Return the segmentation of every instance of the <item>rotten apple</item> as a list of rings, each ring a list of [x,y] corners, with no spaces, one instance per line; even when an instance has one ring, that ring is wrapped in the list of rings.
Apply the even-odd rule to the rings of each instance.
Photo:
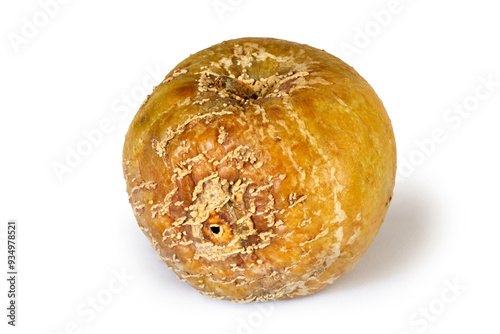
[[[125,139],[123,165],[129,199],[140,228],[149,239],[161,258],[179,277],[208,297],[244,302],[286,299],[309,295],[333,283],[357,263],[373,241],[387,212],[395,184],[396,148],[390,120],[382,103],[372,88],[353,68],[327,52],[302,44],[270,38],[241,38],[220,43],[190,56],[174,68],[144,102],[131,124]]]

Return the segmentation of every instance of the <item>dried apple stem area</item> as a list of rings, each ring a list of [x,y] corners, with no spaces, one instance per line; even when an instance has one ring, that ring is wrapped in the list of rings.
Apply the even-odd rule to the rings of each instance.
[[[221,91],[226,90],[231,93],[243,99],[251,99],[249,98],[255,99],[258,97],[257,93],[247,84],[239,80],[226,76],[220,76],[215,79],[214,84],[215,88]]]
[[[285,56],[277,56],[254,44],[235,45],[231,50],[231,56],[221,58],[216,62],[212,62],[210,66],[203,66],[196,71],[199,75],[199,92],[197,101],[207,102],[207,98],[214,98],[206,92],[217,92],[219,97],[234,99],[241,102],[251,99],[278,97],[286,95],[293,86],[304,83],[303,78],[309,75],[308,69],[317,63],[302,54],[291,53]]]

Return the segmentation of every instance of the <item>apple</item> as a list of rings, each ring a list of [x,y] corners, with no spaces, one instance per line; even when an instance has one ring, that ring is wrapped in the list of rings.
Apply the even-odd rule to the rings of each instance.
[[[395,184],[396,148],[391,123],[383,104],[369,84],[351,67],[327,52],[302,44],[272,38],[241,38],[220,43],[190,56],[172,70],[140,107],[126,135],[123,153],[123,168],[130,202],[140,228],[149,239],[161,258],[180,278],[208,297],[243,302],[289,299],[312,294],[332,284],[357,263],[373,241],[387,212]]]

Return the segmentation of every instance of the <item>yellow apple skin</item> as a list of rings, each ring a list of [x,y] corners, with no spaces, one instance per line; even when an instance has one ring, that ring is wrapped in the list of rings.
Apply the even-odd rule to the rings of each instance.
[[[243,302],[278,300],[300,297],[314,293],[333,283],[357,263],[373,241],[387,212],[395,184],[396,148],[391,123],[383,104],[372,88],[353,68],[326,52],[306,45],[270,38],[241,38],[220,43],[190,56],[174,68],[145,101],[133,120],[126,135],[123,153],[123,166],[130,202],[140,228],[149,239],[161,258],[180,278],[208,297]]]

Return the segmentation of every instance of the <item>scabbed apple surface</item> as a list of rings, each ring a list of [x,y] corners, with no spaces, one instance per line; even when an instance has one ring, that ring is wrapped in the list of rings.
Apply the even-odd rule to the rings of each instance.
[[[123,167],[130,202],[139,225],[162,259],[179,277],[208,297],[243,302],[287,299],[309,295],[333,283],[357,263],[373,241],[386,214],[394,188],[396,164],[396,147],[390,120],[382,103],[370,85],[352,68],[327,52],[302,44],[270,38],[243,38],[223,42],[192,55],[175,67],[146,100],[132,121],[125,139]]]

